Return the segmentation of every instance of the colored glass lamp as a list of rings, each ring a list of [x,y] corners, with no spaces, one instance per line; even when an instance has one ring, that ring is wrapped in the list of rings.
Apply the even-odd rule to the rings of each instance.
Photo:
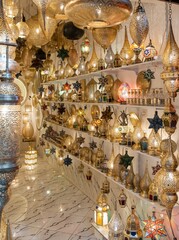
[[[153,213],[152,217],[149,217],[148,220],[144,220],[143,222],[144,226],[145,238],[150,238],[152,240],[160,240],[161,237],[163,237],[167,236],[164,226],[164,219],[158,219],[157,220],[156,215],[154,210]]]
[[[97,203],[96,208],[94,212],[94,221],[97,225],[101,226],[105,226],[108,225],[110,218],[110,208],[107,202],[107,198],[106,193],[105,195],[103,191],[101,188],[101,192],[97,200]]]

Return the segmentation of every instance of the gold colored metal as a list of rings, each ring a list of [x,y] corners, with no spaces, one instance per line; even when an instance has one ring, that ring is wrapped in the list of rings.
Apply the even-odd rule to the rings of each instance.
[[[102,48],[107,49],[114,41],[116,37],[117,33],[117,28],[115,27],[110,27],[106,28],[96,28],[92,30],[93,37],[94,39]]]
[[[144,42],[148,34],[149,30],[149,25],[148,20],[146,15],[145,10],[141,4],[139,0],[139,3],[133,14],[131,18],[131,20],[129,28],[131,37],[135,43],[140,48],[141,46]]]
[[[136,174],[134,177],[133,182],[134,186],[134,190],[132,190],[136,193],[139,193],[140,191],[140,178],[139,174]]]
[[[88,65],[89,67],[89,72],[94,72],[98,70],[98,58],[96,53],[95,44],[93,41],[93,51],[91,57],[91,58]]]
[[[133,239],[137,239],[138,240],[143,238],[143,234],[141,229],[140,226],[140,222],[138,217],[135,212],[135,206],[133,206],[131,207],[132,211],[131,215],[129,215],[127,219],[126,226],[124,233],[124,235],[125,239],[130,240],[132,235]]]
[[[75,1],[71,1],[67,4],[65,8],[65,12],[69,19],[77,25],[78,27],[83,28],[85,27],[90,28],[102,28],[111,26],[118,25],[125,20],[131,15],[132,11],[132,5],[130,1],[128,0],[116,0],[112,1],[104,0],[103,1],[97,0],[73,0]]]
[[[145,92],[149,91],[151,87],[151,81],[150,79],[146,79],[144,76],[145,71],[142,71],[138,73],[136,83],[138,88]]]
[[[125,34],[124,43],[120,53],[120,57],[122,61],[122,65],[128,65],[132,63],[132,59],[134,55],[133,51],[130,46],[130,44],[128,38],[127,32],[127,28],[125,25]]]
[[[149,187],[151,183],[151,181],[148,170],[148,161],[146,164],[146,167],[144,175],[142,178],[140,182],[140,186],[141,190],[140,195],[145,198],[148,198]]]
[[[132,163],[130,167],[130,169],[127,176],[126,181],[126,188],[131,190],[135,189],[134,188],[133,180],[134,178],[133,163]]]

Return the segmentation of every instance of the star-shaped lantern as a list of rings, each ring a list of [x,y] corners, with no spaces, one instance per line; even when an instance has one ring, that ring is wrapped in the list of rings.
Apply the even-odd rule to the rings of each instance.
[[[57,151],[56,150],[53,146],[50,150],[50,153],[53,154]]]
[[[158,161],[156,166],[152,166],[153,171],[152,174],[152,175],[156,175],[157,172],[161,169],[161,165],[159,163]]]
[[[149,69],[146,71],[144,71],[144,78],[148,80],[155,79],[154,72]]]
[[[113,118],[112,117],[113,112],[111,112],[111,107],[109,106],[105,108],[107,109],[104,111],[102,111],[102,115],[101,119],[105,119],[107,121]]]
[[[58,108],[58,112],[59,114],[63,114],[65,112],[66,108],[65,108],[64,104],[60,104]]]
[[[59,133],[60,136],[63,137],[64,137],[66,133],[65,132],[64,130],[61,130]]]
[[[78,92],[81,88],[81,82],[80,84],[77,80],[74,84],[73,82],[73,88]]]
[[[47,126],[47,124],[44,120],[43,124],[43,128],[46,128]]]
[[[80,145],[84,143],[85,142],[85,138],[84,138],[81,136],[80,135],[77,139],[77,143],[81,144]]]
[[[63,90],[68,92],[71,88],[71,83],[70,85],[67,81],[64,85],[63,83],[62,90]]]
[[[44,111],[49,107],[45,104],[43,104],[41,107],[42,110]]]
[[[51,106],[53,107],[51,107],[54,112],[57,108],[57,105],[55,104],[53,105]]]
[[[89,143],[90,149],[95,150],[93,149],[97,148],[97,144],[98,143],[94,142],[94,139],[93,141]]]
[[[64,160],[64,165],[68,166],[72,164],[72,160],[69,156],[68,154],[67,156]]]
[[[103,88],[107,83],[108,85],[108,78],[104,77],[106,76],[102,76],[98,79],[99,81],[99,85],[100,83],[99,88],[99,89]]]
[[[132,161],[134,157],[133,156],[129,156],[127,149],[125,155],[122,155],[121,157],[120,164],[122,165],[127,169],[128,166],[130,166]]]
[[[44,88],[43,86],[42,86],[38,88],[38,92],[41,93],[43,93],[45,89]]]
[[[69,51],[68,50],[64,48],[64,46],[62,46],[62,48],[57,51],[57,57],[62,59],[64,62],[64,59],[69,57]]]
[[[45,146],[45,144],[44,140],[40,138],[39,142],[40,146]]]
[[[149,217],[148,220],[144,220],[143,223],[145,225],[144,229],[145,233],[145,238],[151,238],[153,240],[159,240],[161,236],[162,237],[167,236],[164,227],[163,222],[164,224],[164,219],[157,219],[155,213],[155,211],[153,211],[153,213],[152,217]]]
[[[157,133],[160,128],[163,128],[163,123],[161,118],[159,118],[158,113],[159,112],[155,111],[155,114],[153,118],[147,118],[148,122],[149,120],[150,126],[149,124],[149,129],[152,129],[150,128],[154,129],[155,133]]]

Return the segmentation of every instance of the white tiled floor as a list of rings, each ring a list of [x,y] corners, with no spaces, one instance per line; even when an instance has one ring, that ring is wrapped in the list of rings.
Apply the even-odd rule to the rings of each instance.
[[[11,186],[10,200],[5,209],[6,218],[9,219],[13,235],[13,240],[96,240],[96,239],[93,233],[93,229],[91,225],[94,207],[95,207],[94,203],[86,196],[59,174],[59,169],[55,169],[46,162],[41,160],[38,163],[34,170],[27,170],[23,164],[16,178],[13,182]]]

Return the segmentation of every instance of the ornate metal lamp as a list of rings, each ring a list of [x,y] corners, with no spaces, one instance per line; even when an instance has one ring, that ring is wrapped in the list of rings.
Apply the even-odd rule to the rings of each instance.
[[[171,3],[169,3],[169,32],[166,47],[163,54],[163,60],[164,70],[161,74],[161,77],[165,84],[167,90],[170,97],[174,99],[177,95],[177,91],[179,88],[179,67],[178,63],[179,55],[179,49],[175,40],[172,27],[172,12]]]
[[[68,18],[76,25],[82,28],[86,27],[89,28],[102,28],[117,25],[124,21],[125,20],[129,17],[132,11],[132,5],[130,1],[131,0],[116,0],[112,1],[104,0],[103,1],[97,0],[77,0],[68,2],[65,8],[65,12]]]
[[[3,0],[0,0],[0,17],[1,21],[0,30],[0,50],[1,54],[6,49],[6,69],[1,73],[0,82],[0,128],[1,136],[3,140],[0,141],[0,218],[2,215],[2,211],[4,207],[8,200],[8,195],[7,190],[9,185],[15,177],[18,167],[18,160],[20,153],[20,134],[21,110],[20,103],[21,99],[21,95],[19,87],[13,82],[13,78],[9,70],[9,52],[10,48],[17,46],[16,45],[12,38],[10,30],[6,21],[5,16],[3,4]],[[0,239],[6,239],[6,234],[0,231]]]

